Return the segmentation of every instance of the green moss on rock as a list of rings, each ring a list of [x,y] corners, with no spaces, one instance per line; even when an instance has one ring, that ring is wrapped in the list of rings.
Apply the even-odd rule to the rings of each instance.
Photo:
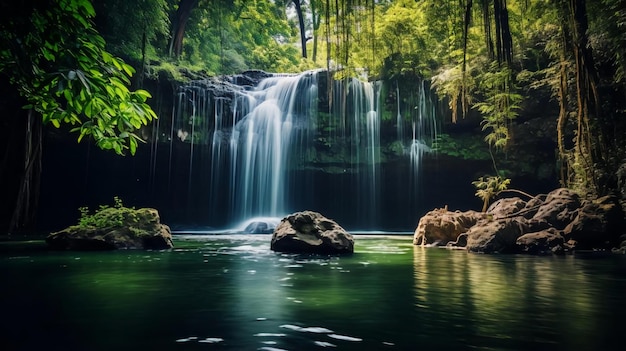
[[[78,225],[71,226],[58,232],[51,233],[46,239],[47,244],[53,249],[62,250],[101,250],[124,249],[168,249],[173,247],[170,228],[166,225],[160,223],[160,217],[157,210],[152,208],[142,208],[138,209],[123,207],[116,199],[116,207],[102,207],[92,215],[85,208],[81,209],[81,217]]]

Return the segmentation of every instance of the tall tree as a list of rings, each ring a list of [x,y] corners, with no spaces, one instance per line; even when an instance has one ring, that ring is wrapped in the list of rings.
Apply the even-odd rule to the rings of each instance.
[[[182,54],[183,48],[183,42],[185,35],[185,31],[193,10],[198,6],[199,0],[180,0],[174,15],[171,21],[172,25],[171,37],[169,51],[170,56],[178,57]]]
[[[320,0],[311,0],[311,5],[310,3],[311,11],[312,22],[313,32],[313,38],[312,59],[315,63],[317,59],[318,48],[318,44],[319,40],[318,36],[322,15],[321,17],[322,9],[323,5]]]
[[[36,207],[41,157],[41,122],[59,127],[63,124],[73,125],[79,141],[86,136],[92,136],[99,147],[124,154],[127,149],[134,155],[140,139],[134,132],[157,116],[146,103],[149,93],[143,90],[131,91],[127,87],[134,69],[105,50],[105,42],[95,29],[91,20],[95,15],[94,9],[88,0],[49,0],[45,1],[24,1],[17,4],[2,4],[0,8],[0,86],[17,91],[27,112],[26,117],[16,111],[7,117],[17,119],[13,126],[26,129],[15,133],[23,137],[23,142],[6,144],[0,179],[14,179],[18,184],[2,184],[3,192],[12,187],[3,198],[3,202],[12,204],[12,215],[0,214],[2,224],[9,232],[31,226]],[[17,173],[18,177],[12,177],[10,173]]]
[[[306,47],[307,40],[304,15],[303,10],[303,2],[300,0],[291,0],[294,5],[298,19],[301,44],[302,48],[302,57],[307,59],[307,45]]]

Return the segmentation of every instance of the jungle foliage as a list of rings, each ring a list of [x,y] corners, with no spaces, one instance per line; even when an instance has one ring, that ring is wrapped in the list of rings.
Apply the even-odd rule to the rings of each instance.
[[[516,145],[510,129],[524,114],[527,101],[538,95],[549,95],[558,115],[545,115],[554,122],[562,184],[584,193],[605,194],[616,188],[615,171],[623,161],[626,147],[626,0],[333,0],[98,0],[36,0],[1,5],[0,40],[0,70],[2,78],[18,90],[32,113],[53,125],[73,124],[80,137],[92,135],[100,147],[113,149],[118,153],[135,152],[139,139],[134,131],[156,117],[147,104],[148,92],[129,89],[130,85],[140,86],[148,67],[189,67],[210,75],[236,73],[249,68],[293,73],[312,68],[329,68],[337,79],[352,77],[398,81],[410,76],[430,80],[435,91],[449,106],[452,123],[476,112],[482,117],[482,133],[495,161]]]
[[[136,69],[105,50],[105,42],[93,26],[90,20],[96,13],[88,0],[59,0],[49,2],[48,6],[23,7],[24,14],[4,21],[0,28],[2,44],[0,52],[0,72],[28,103],[23,107],[40,114],[44,123],[50,123],[58,128],[63,123],[75,126],[74,131],[79,133],[78,141],[87,135],[92,135],[99,147],[112,150],[121,155],[127,150],[134,154],[140,139],[134,132],[157,116],[145,101],[152,95],[144,90],[129,91],[130,79]]]

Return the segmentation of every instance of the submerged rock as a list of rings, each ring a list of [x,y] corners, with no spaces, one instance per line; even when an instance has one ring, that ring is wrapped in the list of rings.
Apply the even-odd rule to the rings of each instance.
[[[354,237],[346,231],[334,221],[325,217],[319,213],[311,211],[304,211],[292,214],[284,218],[276,228],[271,239],[271,250],[279,252],[298,253],[308,253],[331,254],[353,253],[354,249]]]
[[[108,208],[99,212],[105,212],[108,221],[103,221],[103,226],[85,225],[71,226],[58,232],[51,233],[46,239],[47,244],[53,249],[60,250],[102,250],[125,249],[153,249],[157,250],[173,248],[171,232],[168,226],[160,223],[160,217],[157,210],[150,208],[135,209],[121,208]]]

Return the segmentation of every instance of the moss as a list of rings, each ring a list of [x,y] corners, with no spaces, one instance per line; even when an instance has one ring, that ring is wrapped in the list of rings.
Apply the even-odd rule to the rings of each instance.
[[[46,237],[46,241],[51,248],[61,250],[102,250],[138,248],[145,249],[167,249],[173,247],[170,230],[168,226],[160,223],[160,217],[157,210],[152,208],[143,208],[137,209],[123,206],[122,200],[115,196],[113,208],[105,204],[92,213],[85,206],[79,209],[81,214],[78,225],[71,226],[58,232],[51,233]]]

